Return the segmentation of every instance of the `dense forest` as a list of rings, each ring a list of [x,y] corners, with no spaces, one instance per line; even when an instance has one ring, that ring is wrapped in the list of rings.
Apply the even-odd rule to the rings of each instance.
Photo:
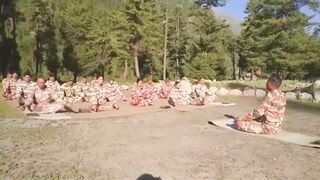
[[[213,6],[222,6],[229,1],[221,0],[0,0],[0,65],[2,74],[11,71],[22,73],[28,71],[34,76],[51,74],[62,80],[97,74],[101,74],[106,77],[124,80],[131,80],[137,77],[151,77],[156,80],[164,78],[177,78],[183,76],[194,78],[205,77],[211,79],[233,79],[242,73],[248,72],[261,67],[264,73],[281,73],[286,79],[309,79],[320,76],[320,25],[315,23],[310,23],[311,18],[302,12],[301,8],[306,7],[313,9],[315,13],[319,13],[319,2],[315,0],[249,0],[246,10],[247,16],[242,25],[240,36],[234,34],[226,22],[217,18],[212,10]]]

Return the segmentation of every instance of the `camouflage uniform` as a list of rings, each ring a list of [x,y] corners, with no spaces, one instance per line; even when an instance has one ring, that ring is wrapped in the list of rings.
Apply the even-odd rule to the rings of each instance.
[[[113,84],[108,83],[106,86],[107,90],[107,94],[106,95],[109,100],[113,103],[117,103],[120,100],[124,98],[124,94],[121,92],[120,87],[117,83],[113,83]]]
[[[29,82],[21,81],[21,82],[17,84],[16,89],[16,97],[20,106],[24,108],[26,107],[30,108],[33,102],[33,98],[34,92],[36,88],[36,83],[31,81]]]
[[[139,86],[136,84],[132,87],[131,92],[131,104],[134,106],[146,106],[151,105],[152,101],[153,101],[152,98],[151,94],[147,86],[143,87],[144,86]]]
[[[191,103],[191,99],[189,94],[188,93],[188,92],[181,88],[176,88],[175,86],[171,91],[170,95],[170,99],[174,104],[175,105],[187,105]]]
[[[280,128],[281,123],[283,122],[285,109],[286,105],[286,98],[284,94],[279,90],[275,90],[272,92],[268,92],[267,95],[260,106],[252,113],[239,117],[235,119],[235,123],[238,129],[248,132],[252,133],[261,134],[274,134],[278,132]],[[260,122],[255,119],[260,118]]]
[[[36,106],[34,109],[35,112],[44,113],[53,113],[64,109],[64,105],[58,103],[57,104],[53,98],[51,91],[47,88],[41,89],[38,87],[37,87],[34,92],[34,102]]]
[[[74,88],[73,88],[72,84],[69,83],[71,82],[67,82],[67,83],[62,84],[61,89],[63,93],[63,97],[61,98],[62,93],[60,96],[60,97],[63,101],[64,104],[74,104],[76,101]]]
[[[90,103],[90,109],[95,112],[103,111],[109,108],[112,108],[114,104],[111,102],[110,101],[107,96],[108,90],[106,85],[104,84],[102,85],[97,85],[91,88],[90,91],[90,96],[91,96],[89,101]]]
[[[164,83],[161,87],[159,94],[159,96],[161,99],[165,99],[169,98],[169,96],[173,87],[170,83]]]
[[[19,79],[11,78],[7,83],[6,87],[7,86],[5,90],[4,97],[11,99],[15,99],[16,97],[16,88],[17,84],[18,84],[22,81]]]
[[[47,88],[51,93],[53,98],[54,99],[61,102],[63,100],[61,100],[63,97],[63,93],[61,92],[61,88],[59,83],[57,81],[53,81],[48,80],[45,84],[46,84]]]
[[[202,84],[197,84],[195,87],[194,94],[195,92],[195,102],[196,104],[200,104],[203,105],[207,103],[211,103],[214,102],[215,98],[216,98],[214,94],[209,92],[209,91],[206,85]]]
[[[90,84],[88,83],[79,82],[75,85],[74,86],[75,94],[77,98],[76,99],[86,102],[88,101],[89,92],[90,88]]]
[[[7,97],[10,93],[9,94],[10,90],[9,87],[10,83],[10,79],[6,78],[5,77],[2,81],[3,90],[4,92],[3,93],[3,97]]]

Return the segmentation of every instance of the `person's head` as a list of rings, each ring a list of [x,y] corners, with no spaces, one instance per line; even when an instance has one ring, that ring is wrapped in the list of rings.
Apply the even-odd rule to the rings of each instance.
[[[139,86],[140,85],[143,83],[141,78],[137,78],[136,82]]]
[[[168,78],[164,80],[165,84],[168,84],[166,85],[170,84],[170,80]]]
[[[205,79],[204,78],[200,78],[199,80],[199,84],[204,85],[205,83]]]
[[[49,77],[49,81],[54,82],[55,81],[55,77],[51,75]]]
[[[31,78],[29,73],[27,71],[25,74],[24,72],[23,80],[28,83],[29,82],[31,81]]]
[[[103,85],[104,81],[104,78],[101,76],[99,76],[97,80],[97,81],[99,85]]]
[[[181,82],[180,81],[176,81],[174,86],[179,89],[180,89],[181,85]]]
[[[267,81],[266,86],[266,87],[268,91],[272,91],[280,88],[282,83],[282,80],[280,76],[276,74],[274,74],[270,76]]]
[[[87,83],[87,81],[86,77],[83,77],[81,81],[83,83]]]
[[[14,79],[18,79],[18,74],[14,72],[12,75],[12,76]]]
[[[97,73],[95,73],[94,78],[96,80],[101,76]]]
[[[46,85],[45,84],[45,79],[43,77],[39,77],[37,80],[38,87],[41,89],[45,89]]]
[[[114,84],[114,80],[112,79],[110,79],[109,82],[109,84],[113,85]]]
[[[6,78],[10,79],[11,77],[12,79],[12,75],[9,71],[6,76]]]

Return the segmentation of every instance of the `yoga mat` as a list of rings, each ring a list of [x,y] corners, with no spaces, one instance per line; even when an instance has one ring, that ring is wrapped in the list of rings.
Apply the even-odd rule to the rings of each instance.
[[[281,141],[299,145],[304,146],[312,147],[316,148],[320,148],[320,143],[319,145],[320,137],[318,136],[311,136],[303,134],[290,132],[284,130],[280,130],[277,134],[273,135],[269,135],[259,134],[248,133],[235,129],[233,119],[220,119],[222,120],[218,120],[210,121],[209,123],[216,126],[221,127],[228,130],[235,131],[243,133],[246,133],[247,135],[258,136],[271,139],[275,139]]]

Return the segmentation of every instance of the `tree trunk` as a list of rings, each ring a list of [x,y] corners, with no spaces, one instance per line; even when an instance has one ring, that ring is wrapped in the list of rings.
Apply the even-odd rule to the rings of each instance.
[[[233,48],[232,50],[232,57],[233,71],[233,79],[236,80],[236,66],[235,53]]]
[[[74,78],[73,76],[73,83],[76,83],[77,81],[78,74],[79,73],[75,72],[73,74]]]
[[[166,12],[165,17],[166,15],[165,19],[166,17],[165,22],[165,30],[164,28],[165,32],[164,46],[163,55],[163,80],[167,79],[166,78],[166,74],[167,58],[167,40],[168,24],[168,15],[167,10],[166,8]]]
[[[133,57],[135,66],[135,73],[137,78],[140,78],[139,62],[138,57],[138,48],[136,47],[134,47]]]
[[[123,73],[125,81],[127,81],[128,75],[128,62],[126,58],[125,60],[124,64],[125,62],[124,67],[124,75]]]

